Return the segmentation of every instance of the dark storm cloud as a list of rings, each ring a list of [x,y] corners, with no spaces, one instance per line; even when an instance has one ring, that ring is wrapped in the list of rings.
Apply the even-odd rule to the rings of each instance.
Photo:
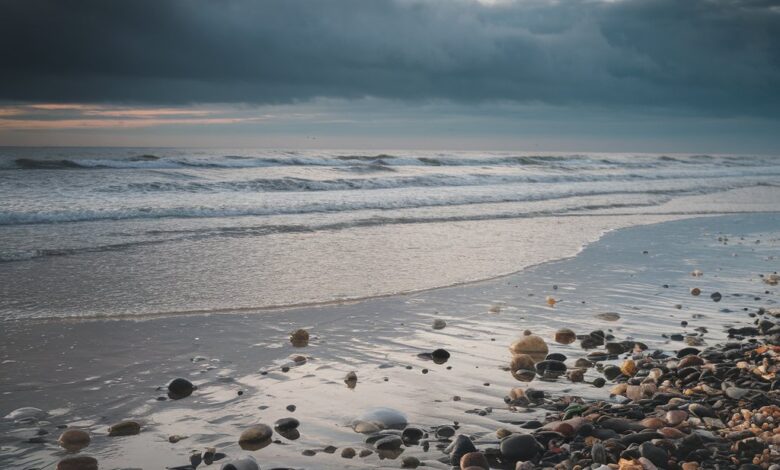
[[[463,102],[497,100],[611,107],[655,106],[726,115],[739,114],[780,117],[780,2],[765,0],[651,0],[543,2],[533,1],[486,4],[455,0],[427,1],[400,0],[268,1],[230,0],[197,1],[125,0],[0,0],[0,99],[18,101],[180,103],[211,102],[285,103],[320,97],[357,98],[367,96],[413,100],[442,99]]]

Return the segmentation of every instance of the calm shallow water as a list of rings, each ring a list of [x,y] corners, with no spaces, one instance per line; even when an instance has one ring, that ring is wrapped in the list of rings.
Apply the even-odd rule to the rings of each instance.
[[[701,214],[774,210],[780,200],[780,160],[774,157],[686,155],[556,154],[541,155],[481,152],[381,152],[374,154],[331,151],[282,152],[239,149],[157,149],[1,148],[0,163],[0,321],[32,318],[145,316],[198,311],[222,311],[324,302],[412,291],[489,278],[545,261],[571,256],[610,229]]]
[[[518,383],[503,368],[509,361],[508,345],[527,328],[549,339],[557,328],[568,327],[582,334],[598,328],[610,329],[618,340],[634,339],[665,350],[679,349],[683,343],[667,340],[662,334],[693,332],[700,325],[709,329],[703,337],[708,345],[724,339],[724,326],[749,320],[742,309],[777,308],[778,288],[765,285],[757,275],[778,270],[780,249],[780,216],[777,212],[694,219],[613,231],[574,258],[537,266],[507,277],[462,286],[338,305],[284,310],[264,313],[195,315],[144,320],[7,322],[0,334],[0,416],[20,406],[36,406],[52,413],[41,426],[52,432],[48,444],[29,444],[22,442],[33,430],[0,420],[0,467],[21,468],[52,464],[64,455],[54,444],[57,423],[82,426],[93,432],[93,443],[87,450],[101,461],[102,468],[155,468],[185,464],[190,451],[213,445],[233,457],[242,453],[235,442],[242,429],[259,421],[269,424],[280,417],[295,416],[301,421],[301,439],[270,446],[254,453],[264,467],[332,468],[399,467],[399,461],[379,461],[376,456],[349,461],[321,452],[314,457],[301,456],[303,449],[320,449],[327,445],[362,447],[362,438],[344,424],[371,406],[390,406],[406,413],[411,423],[429,426],[460,422],[460,432],[481,436],[479,442],[492,442],[497,426],[519,429],[511,423],[540,416],[542,412],[510,413],[501,399]],[[162,393],[154,390],[176,376],[188,377],[201,388],[191,397],[176,402],[155,400]],[[531,387],[604,399],[606,390],[560,380],[556,382],[531,382]],[[144,421],[144,430],[139,436],[108,438],[105,434],[109,424],[129,417]],[[287,341],[288,332],[303,326],[315,336],[307,348],[293,348]],[[416,354],[441,347],[453,353],[445,366],[421,360]],[[440,451],[410,447],[403,454],[417,456],[436,469]],[[551,344],[551,350],[568,355],[570,364],[586,353],[576,346]],[[310,361],[283,374],[280,369],[294,353],[307,355]],[[360,382],[352,391],[342,381],[348,371],[356,371]],[[616,311],[622,317],[614,323],[594,318],[594,314]],[[445,330],[432,330],[430,326],[435,317],[448,321]],[[173,433],[191,436],[173,445],[166,438]],[[553,309],[544,305],[547,294],[561,300]],[[724,296],[717,304],[708,295],[717,290]],[[489,407],[493,410],[484,417],[470,412]],[[693,298],[688,290],[695,285],[704,293]],[[689,275],[695,268],[705,272],[700,279]],[[289,403],[298,406],[294,414],[284,410]],[[492,306],[500,306],[500,313],[489,313]],[[196,355],[207,359],[202,362],[191,362]]]

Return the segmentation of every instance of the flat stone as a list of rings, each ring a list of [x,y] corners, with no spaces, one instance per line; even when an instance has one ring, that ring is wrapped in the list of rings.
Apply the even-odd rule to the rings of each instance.
[[[243,431],[239,438],[239,444],[242,449],[247,450],[258,450],[263,448],[270,444],[273,434],[273,430],[268,426],[264,424],[257,424]]]
[[[136,435],[140,433],[141,427],[139,423],[135,421],[123,421],[109,427],[108,431],[110,436],[114,437],[117,436],[125,436]]]
[[[88,446],[91,440],[89,433],[78,429],[68,429],[59,436],[58,444],[65,449],[72,452],[76,452]]]
[[[543,451],[541,444],[532,436],[527,434],[514,434],[500,441],[500,451],[503,458],[510,462],[514,462],[531,460]]]
[[[87,456],[76,456],[72,457],[68,457],[58,462],[56,470],[98,470],[98,462],[95,458]]]

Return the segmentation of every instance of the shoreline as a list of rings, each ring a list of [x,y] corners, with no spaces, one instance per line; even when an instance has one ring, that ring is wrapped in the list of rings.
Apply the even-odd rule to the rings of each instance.
[[[699,218],[611,231],[572,258],[545,263],[501,278],[423,292],[328,306],[285,310],[286,316],[237,314],[158,318],[144,321],[14,324],[3,332],[2,363],[5,379],[0,383],[1,415],[19,406],[36,406],[51,412],[41,426],[47,429],[61,423],[90,430],[94,441],[86,450],[108,468],[133,466],[145,468],[182,465],[190,451],[215,446],[230,458],[241,455],[235,442],[242,429],[258,421],[268,424],[285,417],[299,418],[301,438],[253,452],[263,465],[289,465],[305,468],[361,468],[386,465],[398,468],[402,459],[376,460],[376,455],[348,460],[321,450],[329,446],[373,449],[349,428],[342,427],[363,410],[382,405],[402,411],[413,425],[430,431],[458,420],[457,432],[471,436],[481,449],[498,443],[486,437],[503,423],[545,417],[537,409],[518,414],[504,405],[503,396],[520,384],[505,369],[508,363],[507,346],[527,328],[544,337],[552,350],[569,356],[568,365],[587,352],[575,346],[557,345],[550,340],[555,330],[566,326],[581,334],[598,326],[620,338],[667,350],[675,346],[658,334],[679,329],[679,318],[685,318],[694,326],[709,326],[702,339],[711,345],[726,338],[719,325],[732,315],[711,310],[747,302],[747,298],[730,296],[745,291],[756,281],[743,280],[744,272],[756,272],[755,263],[777,267],[773,259],[764,260],[759,254],[776,252],[778,225],[763,213],[714,218]],[[56,429],[38,446],[18,440],[23,433],[9,422],[0,420],[0,444],[11,451],[3,464],[35,466],[66,456],[56,447]],[[594,400],[608,391],[561,378],[551,382],[534,380],[529,386],[556,396],[573,393]],[[739,257],[718,257],[726,248],[715,242],[718,229],[733,233],[772,233],[754,246],[734,244]],[[191,397],[176,401],[156,401],[161,392],[153,390],[178,376],[188,378],[200,388]],[[106,435],[108,426],[128,417],[144,423],[140,435],[113,439]],[[722,303],[690,297],[686,284],[698,283],[707,294],[718,287],[725,294]],[[418,458],[435,469],[439,454],[432,441],[430,452],[411,445],[403,455]],[[450,350],[452,371],[417,356],[437,348]],[[313,337],[307,348],[292,348],[286,336],[297,327],[309,330]],[[593,318],[596,312],[619,311],[621,318],[613,322]],[[345,388],[343,378],[352,370],[359,377],[356,389]],[[63,351],[54,371],[44,361],[52,351]],[[179,444],[167,443],[167,435],[191,434]],[[695,263],[706,272],[701,280],[689,277]],[[446,320],[447,328],[432,331],[430,324],[435,319]],[[561,300],[553,309],[544,305],[546,294]],[[589,368],[584,377],[591,382],[601,374]],[[734,274],[718,271],[715,265],[729,265]],[[303,365],[290,359],[291,355],[306,355]],[[520,426],[505,424],[513,432],[527,433]],[[314,458],[300,453],[307,449],[316,449]],[[284,407],[294,403],[299,410],[290,413]],[[675,301],[686,304],[682,310],[672,309]],[[666,311],[676,316],[664,320]]]

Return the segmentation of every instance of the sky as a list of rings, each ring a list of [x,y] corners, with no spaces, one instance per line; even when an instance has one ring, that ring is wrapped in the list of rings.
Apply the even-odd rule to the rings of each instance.
[[[171,146],[310,148],[409,148],[432,149],[748,153],[780,153],[780,0],[321,0],[0,0],[0,145]]]

